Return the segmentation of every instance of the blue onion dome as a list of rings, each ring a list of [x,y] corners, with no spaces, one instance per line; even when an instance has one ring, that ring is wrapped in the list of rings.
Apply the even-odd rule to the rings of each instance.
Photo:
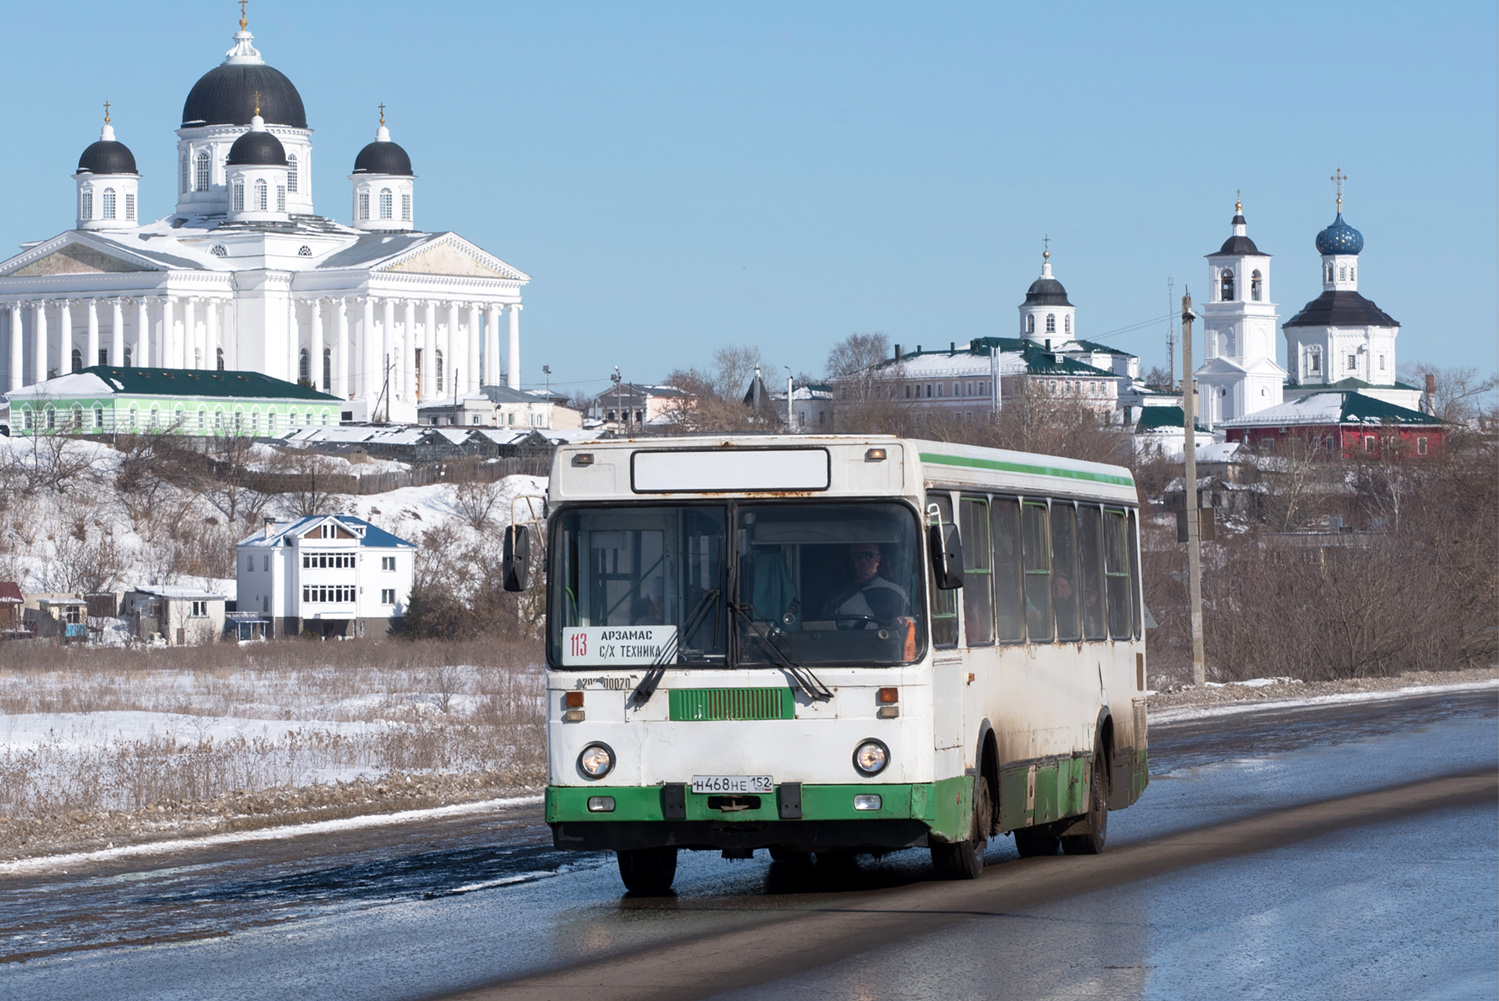
[[[1316,238],[1316,247],[1321,255],[1358,255],[1364,247],[1364,239],[1359,231],[1347,224],[1339,211],[1334,222],[1319,233]]]
[[[112,174],[138,174],[136,163],[132,151],[125,145],[117,141],[107,140],[99,140],[89,145],[80,156],[77,173]]]
[[[279,139],[269,132],[253,129],[239,136],[231,147],[225,165],[231,165],[288,166],[284,148]]]

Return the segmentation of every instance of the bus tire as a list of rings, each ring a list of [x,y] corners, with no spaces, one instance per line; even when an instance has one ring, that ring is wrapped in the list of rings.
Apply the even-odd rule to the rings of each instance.
[[[970,838],[956,842],[930,845],[933,864],[940,878],[959,880],[976,879],[983,871],[989,833],[992,823],[992,803],[987,779],[981,771],[975,781],[972,827]]]
[[[645,895],[662,895],[669,891],[673,883],[677,866],[678,849],[674,846],[617,851],[617,860],[621,878],[628,891]]]
[[[1060,839],[1044,828],[1029,827],[1015,829],[1013,833],[1018,854],[1023,858],[1053,856],[1057,853]]]
[[[1062,850],[1069,855],[1095,855],[1101,853],[1106,842],[1108,812],[1108,795],[1107,762],[1101,749],[1094,754],[1092,773],[1089,788],[1089,804],[1083,832],[1062,837]]]

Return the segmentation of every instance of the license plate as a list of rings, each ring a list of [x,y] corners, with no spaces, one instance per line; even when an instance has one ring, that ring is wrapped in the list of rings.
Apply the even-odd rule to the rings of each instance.
[[[774,792],[774,784],[773,777],[768,775],[742,776],[718,775],[693,775],[691,787],[694,793],[703,794],[770,794]]]

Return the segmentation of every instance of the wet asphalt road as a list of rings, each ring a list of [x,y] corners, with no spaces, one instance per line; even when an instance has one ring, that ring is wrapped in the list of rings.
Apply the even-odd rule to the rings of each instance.
[[[991,846],[986,878],[963,887],[963,913],[931,916],[952,885],[933,884],[925,852],[906,851],[844,870],[791,870],[762,861],[726,862],[705,853],[684,853],[673,899],[622,897],[611,857],[554,852],[538,808],[275,842],[256,842],[88,865],[87,870],[0,878],[0,998],[420,998],[468,990],[479,996],[574,996],[582,983],[611,994],[743,997],[1483,997],[1499,997],[1499,821],[1492,795],[1428,803],[1406,816],[1352,811],[1314,821],[1277,811],[1399,786],[1428,790],[1449,775],[1492,773],[1499,761],[1499,698],[1490,690],[1152,724],[1152,786],[1138,805],[1110,816],[1110,851],[1098,859],[1016,860],[1008,837]],[[752,964],[743,943],[771,943],[796,921],[796,941]],[[625,958],[640,967],[630,985],[609,979]],[[1285,843],[1285,831],[1319,823],[1313,838]],[[1235,841],[1240,847],[1205,864],[1192,864]],[[536,980],[575,970],[575,983]],[[1280,827],[1244,825],[1283,815]],[[910,919],[889,917],[909,903]]]

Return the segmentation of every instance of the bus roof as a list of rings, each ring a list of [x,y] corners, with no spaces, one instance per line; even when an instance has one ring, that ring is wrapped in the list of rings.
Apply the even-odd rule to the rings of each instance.
[[[1135,504],[1137,496],[1130,471],[1125,467],[1052,456],[885,435],[753,435],[732,434],[574,442],[557,447],[548,493],[555,502],[675,496],[907,496],[919,501],[927,488],[935,486],[1088,498],[1122,504]]]

